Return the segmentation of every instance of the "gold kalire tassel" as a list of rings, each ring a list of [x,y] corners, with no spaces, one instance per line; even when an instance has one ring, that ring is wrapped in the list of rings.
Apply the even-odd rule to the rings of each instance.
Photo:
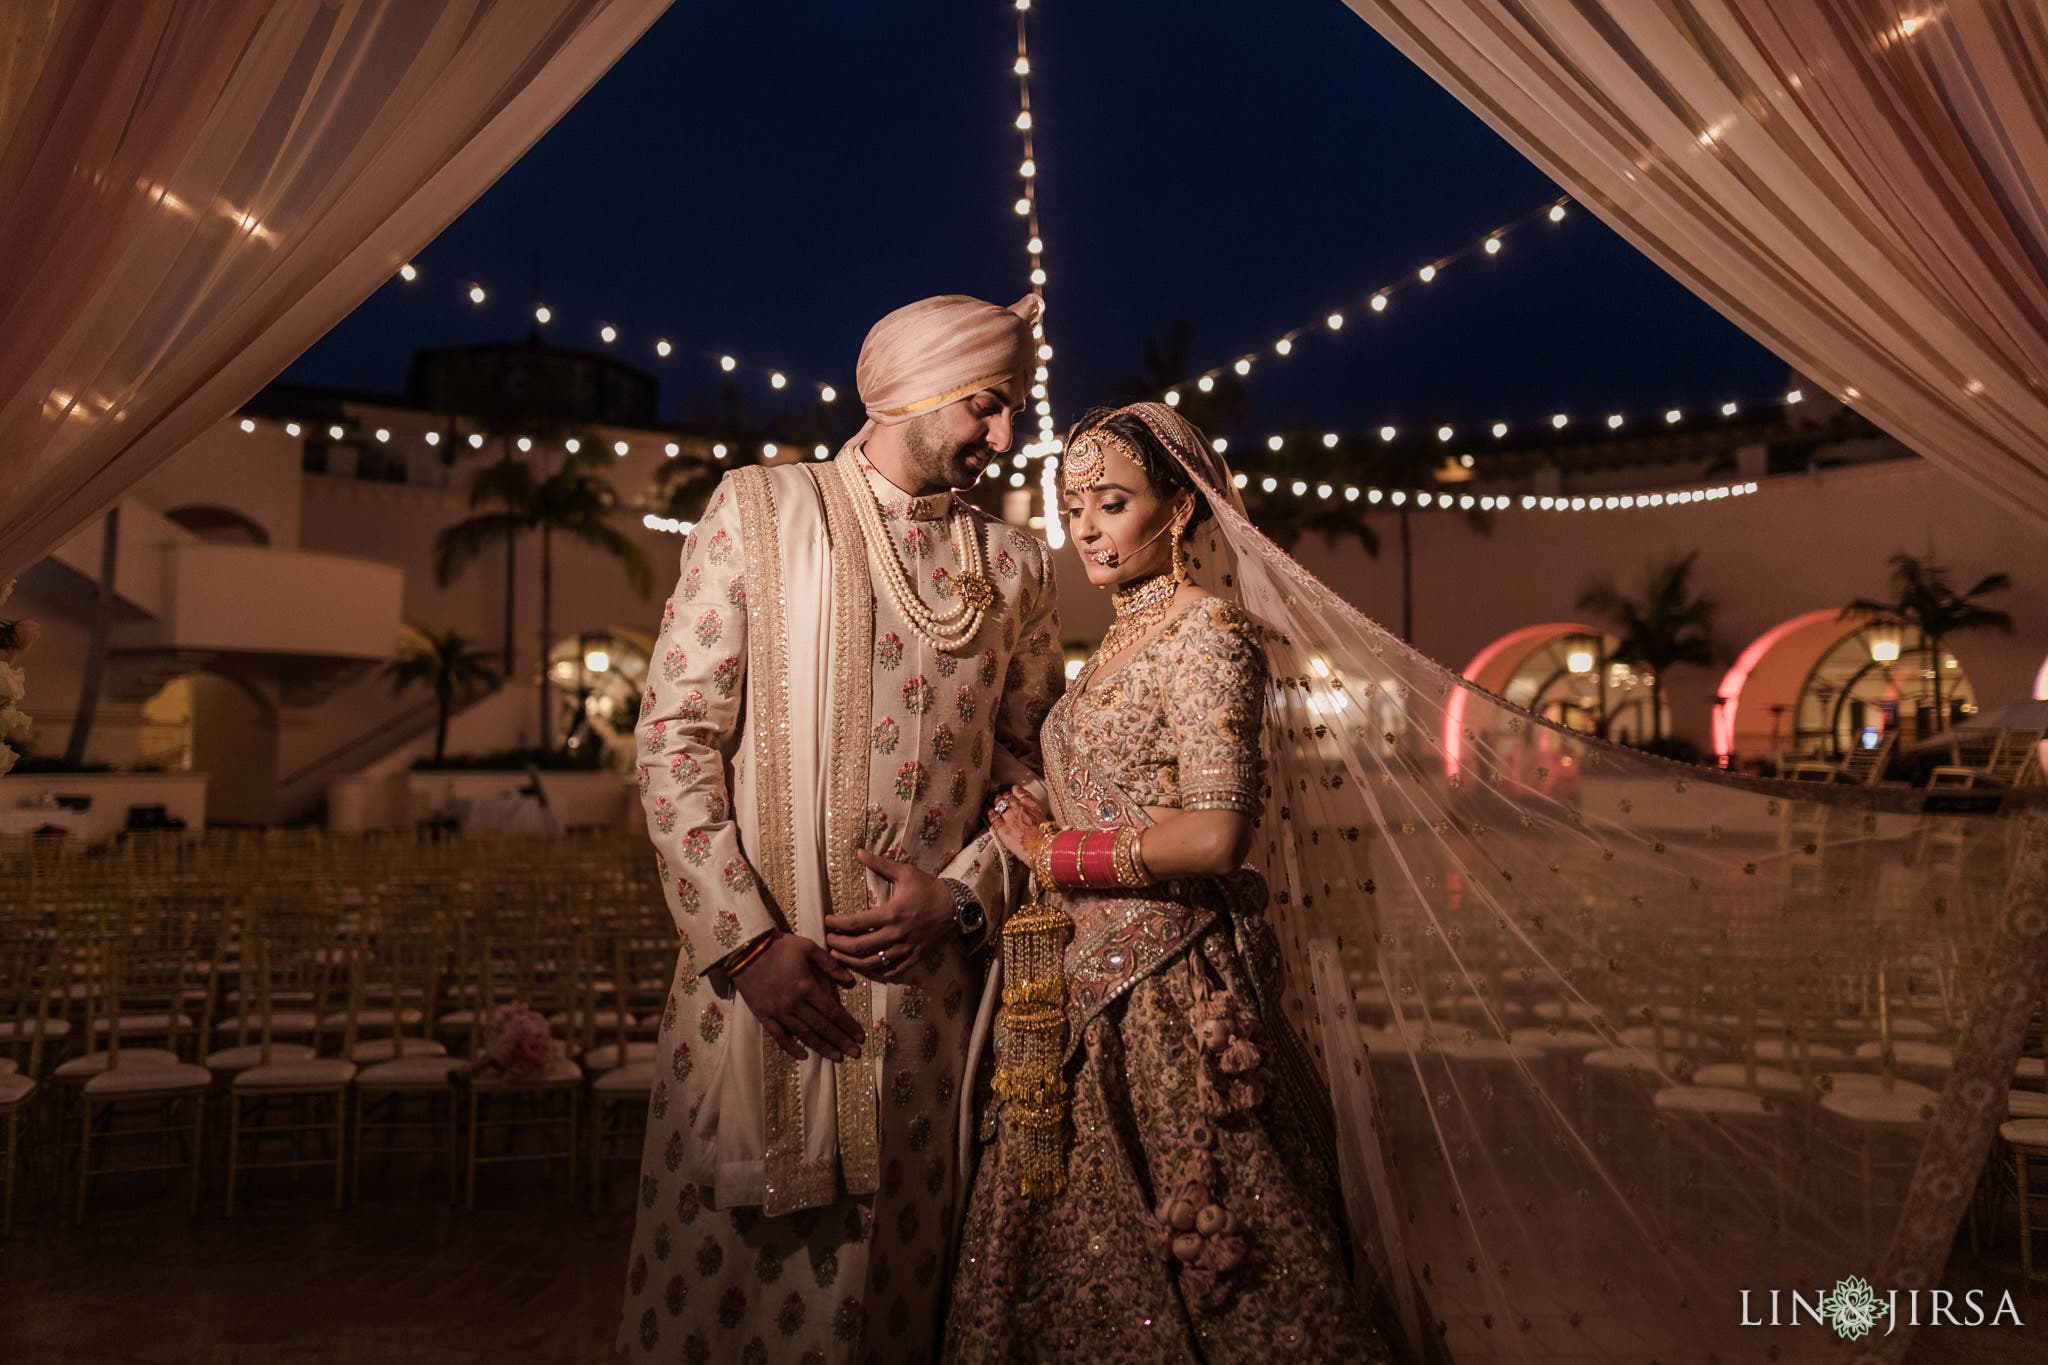
[[[996,1025],[999,1062],[991,1085],[1004,1104],[1002,1134],[1015,1156],[1022,1196],[1041,1199],[1058,1194],[1065,1186],[1064,1140],[1067,1103],[1063,1067],[1067,1046],[1066,985],[1063,955],[1074,928],[1066,912],[1032,899],[1008,919],[1002,932],[1003,992]]]

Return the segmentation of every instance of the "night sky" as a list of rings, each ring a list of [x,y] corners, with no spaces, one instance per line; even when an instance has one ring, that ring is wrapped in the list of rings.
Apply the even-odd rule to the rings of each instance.
[[[1553,411],[1646,413],[1782,392],[1787,367],[1671,280],[1587,212],[1515,234],[1499,257],[1455,267],[1368,322],[1363,296],[1555,196],[1551,182],[1336,0],[1040,0],[1031,13],[1033,80],[1054,403],[1063,422],[1140,370],[1146,337],[1187,318],[1199,369],[1258,351],[1245,436],[1276,428],[1536,421]],[[660,375],[667,415],[721,383],[709,349],[850,389],[854,355],[869,324],[888,309],[928,293],[965,292],[1007,303],[1028,288],[1018,195],[1014,15],[1007,0],[682,0],[509,172],[417,257],[419,282],[387,284],[288,371],[289,380],[397,392],[413,348],[524,336],[534,302],[554,308],[551,340],[596,348],[599,323],[617,325],[621,357]],[[1270,358],[1273,337],[1336,306],[1353,315],[1340,337],[1312,335],[1285,362]],[[748,394],[757,419],[794,400],[754,380]],[[481,309],[464,297],[471,279],[493,291]],[[654,337],[673,339],[678,354],[657,362]]]

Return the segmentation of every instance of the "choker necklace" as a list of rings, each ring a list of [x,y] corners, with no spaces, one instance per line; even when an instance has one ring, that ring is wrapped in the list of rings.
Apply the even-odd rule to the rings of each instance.
[[[1094,654],[1098,662],[1113,658],[1163,620],[1183,581],[1179,575],[1163,571],[1131,586],[1113,591],[1112,601],[1116,615]]]

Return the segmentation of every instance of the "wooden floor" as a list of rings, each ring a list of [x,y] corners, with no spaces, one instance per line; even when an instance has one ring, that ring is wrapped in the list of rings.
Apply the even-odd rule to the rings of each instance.
[[[568,1206],[545,1185],[518,1186],[509,1177],[471,1214],[435,1200],[431,1178],[412,1190],[335,1213],[310,1188],[261,1194],[230,1222],[213,1205],[194,1220],[152,1187],[107,1198],[81,1230],[59,1216],[53,1200],[37,1201],[0,1245],[0,1361],[8,1365],[128,1365],[133,1362],[223,1365],[577,1365],[610,1361],[632,1216],[623,1208],[601,1215]],[[2011,1234],[1982,1260],[1957,1259],[1946,1287],[2014,1290],[2026,1327],[1922,1332],[1909,1360],[1917,1365],[2035,1365],[2048,1358],[2048,1285],[2022,1292]],[[1541,1361],[1637,1360],[1621,1339],[1575,1330],[1576,1351],[1538,1351]],[[1816,1331],[1810,1360],[1839,1360],[1832,1337]]]

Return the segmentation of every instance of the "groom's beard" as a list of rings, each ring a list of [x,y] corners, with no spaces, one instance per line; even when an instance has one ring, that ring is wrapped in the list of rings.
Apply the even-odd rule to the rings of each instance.
[[[943,432],[938,414],[913,420],[904,433],[904,448],[914,472],[926,486],[939,485],[953,489],[967,488],[974,483],[982,470],[997,457],[986,443],[978,441],[956,446]]]

